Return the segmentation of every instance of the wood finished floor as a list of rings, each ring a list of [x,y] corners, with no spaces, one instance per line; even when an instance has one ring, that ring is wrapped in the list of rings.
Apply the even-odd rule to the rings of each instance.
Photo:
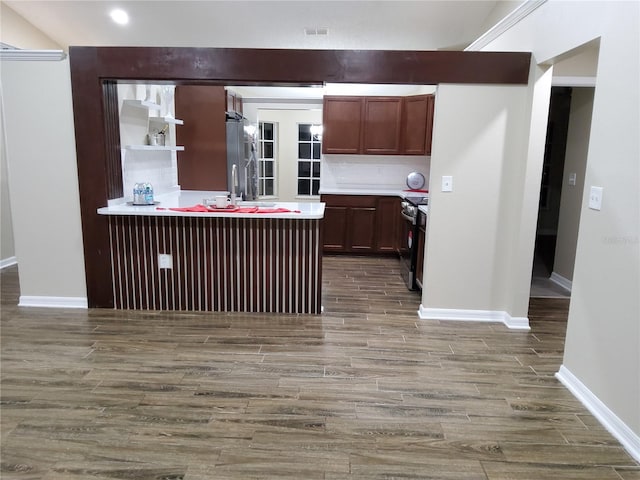
[[[418,320],[419,296],[404,289],[395,259],[324,257],[324,315],[316,316],[172,313],[18,308],[17,268],[2,270],[1,362],[1,479],[134,479],[220,479],[397,479],[508,480],[557,479],[640,480],[640,467],[554,377],[562,361],[568,299],[532,299],[530,333],[512,332],[500,324],[449,323]]]

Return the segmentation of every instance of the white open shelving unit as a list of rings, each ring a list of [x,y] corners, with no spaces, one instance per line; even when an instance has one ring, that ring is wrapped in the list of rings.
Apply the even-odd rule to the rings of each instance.
[[[128,150],[132,150],[157,151],[184,151],[185,147],[183,146],[174,146],[168,145],[170,146],[152,145],[126,145],[124,148]]]
[[[127,145],[123,148],[127,150],[148,151],[184,151],[185,147],[168,145],[164,146],[158,145],[152,145],[136,144],[134,145]],[[126,99],[122,101],[127,105],[136,108],[141,108],[150,111],[158,111],[162,109],[161,105],[150,101],[133,99]],[[149,123],[180,125],[184,125],[184,121],[171,116],[148,116]]]

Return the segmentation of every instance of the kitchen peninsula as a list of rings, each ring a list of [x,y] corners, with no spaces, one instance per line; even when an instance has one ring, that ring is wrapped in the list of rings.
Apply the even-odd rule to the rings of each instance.
[[[316,202],[288,202],[271,205],[259,202],[225,210],[200,212],[187,210],[213,195],[209,191],[180,191],[157,196],[158,205],[136,206],[120,203],[98,209],[97,213],[108,217],[114,307],[118,309],[247,312],[267,312],[321,314],[322,256],[321,221],[324,215],[324,204]]]

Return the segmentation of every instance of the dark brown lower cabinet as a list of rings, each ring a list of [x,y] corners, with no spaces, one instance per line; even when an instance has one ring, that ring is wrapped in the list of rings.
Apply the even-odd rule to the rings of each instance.
[[[376,211],[376,251],[380,253],[397,253],[400,245],[400,205],[400,199],[397,197],[378,197]]]
[[[394,254],[398,252],[400,239],[400,199],[396,197],[382,197],[367,195],[322,195],[321,200],[326,203],[323,231],[323,252],[369,254],[390,253]]]
[[[326,205],[323,221],[323,250],[326,252],[344,252],[347,248],[346,230],[348,211],[348,207],[339,207]]]
[[[373,252],[376,245],[375,236],[376,207],[352,207],[349,211],[349,219],[347,231],[348,235],[348,246],[350,251],[356,253],[366,253]]]

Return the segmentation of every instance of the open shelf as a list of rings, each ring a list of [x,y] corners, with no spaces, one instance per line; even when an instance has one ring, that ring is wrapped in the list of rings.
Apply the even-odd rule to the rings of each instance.
[[[144,108],[150,110],[161,110],[161,105],[149,101],[129,99],[124,99],[124,104],[137,108]]]
[[[184,151],[185,147],[183,146],[174,146],[168,145],[170,146],[148,145],[126,145],[124,149],[130,150],[153,151]]]
[[[150,122],[161,123],[171,124],[178,125],[183,125],[185,121],[172,117],[165,116],[161,117],[150,116],[149,119]]]

